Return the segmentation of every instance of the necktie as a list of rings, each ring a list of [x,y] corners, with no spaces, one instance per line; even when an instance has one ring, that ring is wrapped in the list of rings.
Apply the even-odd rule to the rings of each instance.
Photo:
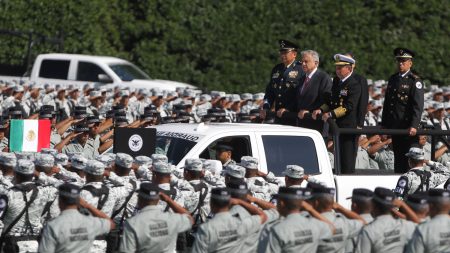
[[[303,84],[302,91],[301,89],[301,94],[304,94],[305,91],[308,86],[310,79],[308,75],[305,79],[304,83]]]

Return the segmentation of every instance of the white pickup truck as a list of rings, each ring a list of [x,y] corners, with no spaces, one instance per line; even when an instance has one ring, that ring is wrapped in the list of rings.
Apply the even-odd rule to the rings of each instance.
[[[379,186],[394,189],[400,175],[382,173],[378,170],[365,170],[354,175],[337,175],[333,173],[326,147],[322,137],[317,131],[303,128],[277,125],[257,124],[199,123],[201,124],[165,124],[156,126],[157,131],[156,146],[159,152],[163,151],[168,157],[170,162],[178,168],[182,167],[186,158],[196,158],[215,159],[215,152],[213,148],[218,141],[228,141],[233,147],[233,159],[239,163],[241,156],[248,155],[258,158],[260,162],[260,170],[267,173],[269,171],[273,173],[278,177],[283,177],[282,173],[287,165],[292,164],[300,165],[305,169],[305,173],[310,175],[331,187],[336,187],[336,200],[347,207],[351,204],[346,198],[351,196],[353,188],[363,188],[374,189]]]
[[[148,75],[133,64],[125,60],[119,58],[103,56],[96,56],[72,54],[58,54],[42,54],[37,56],[32,69],[30,77],[0,76],[0,80],[29,80],[41,84],[58,84],[66,86],[71,84],[81,86],[87,83],[95,83],[96,86],[111,85],[121,85],[134,88],[158,88],[162,90],[174,91],[177,87],[190,88],[195,89],[195,86],[184,83],[173,81],[155,79],[151,79]]]

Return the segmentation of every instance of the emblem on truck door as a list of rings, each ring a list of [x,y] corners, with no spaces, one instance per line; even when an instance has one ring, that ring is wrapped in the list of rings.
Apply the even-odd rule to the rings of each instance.
[[[143,145],[143,141],[140,135],[134,134],[129,139],[128,143],[130,150],[134,151],[135,152],[139,151],[142,147]]]

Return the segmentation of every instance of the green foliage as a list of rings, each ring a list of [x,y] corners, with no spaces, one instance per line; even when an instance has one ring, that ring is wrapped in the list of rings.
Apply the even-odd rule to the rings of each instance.
[[[425,79],[437,84],[448,85],[450,81],[448,55],[450,48],[450,3],[446,0],[401,0],[397,1],[379,0],[318,1],[302,0],[284,2],[261,0],[246,1],[228,0],[150,0],[146,1],[128,0],[80,0],[76,1],[56,0],[11,0],[0,3],[0,29],[34,32],[33,57],[41,53],[58,52],[58,47],[36,35],[65,38],[62,52],[101,55],[110,55],[124,58],[134,62],[154,78],[176,80],[193,84],[208,90],[225,90],[229,92],[262,91],[267,83],[271,68],[278,62],[277,39],[284,38],[295,41],[304,49],[315,49],[321,56],[321,67],[330,73],[334,72],[332,58],[335,53],[352,51],[356,56],[358,72],[375,79],[386,79],[395,71],[392,50],[399,45],[416,50],[415,70]],[[23,38],[0,35],[0,63],[15,65],[26,63],[27,39]]]

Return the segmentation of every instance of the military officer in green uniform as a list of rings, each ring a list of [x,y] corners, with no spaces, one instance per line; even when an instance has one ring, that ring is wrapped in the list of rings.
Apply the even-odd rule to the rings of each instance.
[[[119,252],[175,252],[176,240],[178,233],[184,232],[190,229],[194,222],[188,211],[179,205],[167,195],[162,192],[157,184],[145,182],[141,184],[138,193],[138,207],[139,211],[137,215],[128,219],[125,223],[123,237],[120,245]],[[173,212],[165,212],[157,205],[160,199],[166,202]]]
[[[287,40],[279,40],[280,49],[279,50],[280,58],[282,63],[277,64],[272,70],[270,80],[266,88],[263,107],[260,113],[260,117],[264,119],[267,111],[271,111],[276,112],[277,115],[274,123],[288,125],[296,125],[296,119],[283,119],[282,116],[285,111],[295,111],[296,107],[296,87],[300,84],[299,80],[304,74],[301,64],[296,60],[297,52],[299,46],[296,44]]]
[[[430,253],[445,252],[450,252],[450,194],[449,190],[439,189],[431,189],[428,193],[428,200],[430,207],[430,212],[431,220],[418,225],[408,246],[406,252],[413,253],[422,253],[426,252]]]
[[[213,214],[213,218],[200,226],[191,252],[241,252],[248,235],[256,232],[260,230],[261,226],[267,219],[267,215],[261,210],[249,203],[243,200],[231,198],[230,191],[226,188],[216,188],[211,191],[210,207]],[[246,209],[251,215],[251,216],[243,220],[237,217],[230,212],[230,206],[234,205],[240,205]]]
[[[59,193],[58,204],[62,214],[49,222],[44,229],[41,240],[39,244],[39,252],[65,252],[80,253],[89,252],[90,249],[96,236],[102,235],[107,233],[115,227],[114,222],[104,213],[80,199],[80,194],[81,188],[72,184],[62,184],[59,188]],[[78,210],[78,205],[87,209],[97,217],[82,215]]]
[[[373,207],[372,215],[373,213],[375,220],[364,227],[358,237],[356,251],[354,252],[361,253],[369,252],[378,253],[391,253],[402,252],[405,246],[411,238],[415,228],[415,224],[413,222],[401,219],[394,218],[391,213],[394,206],[395,195],[392,190],[380,187],[376,187],[372,201]],[[410,208],[409,210],[411,215],[412,210]]]
[[[280,187],[279,192],[274,196],[277,200],[277,207],[278,211],[284,218],[270,227],[270,231],[268,235],[268,242],[266,248],[264,249],[259,248],[260,252],[296,252],[300,253],[305,252],[316,252],[321,240],[329,238],[332,234],[332,230],[327,224],[301,212],[302,202],[309,197],[305,193],[310,191],[303,188],[298,188]]]

